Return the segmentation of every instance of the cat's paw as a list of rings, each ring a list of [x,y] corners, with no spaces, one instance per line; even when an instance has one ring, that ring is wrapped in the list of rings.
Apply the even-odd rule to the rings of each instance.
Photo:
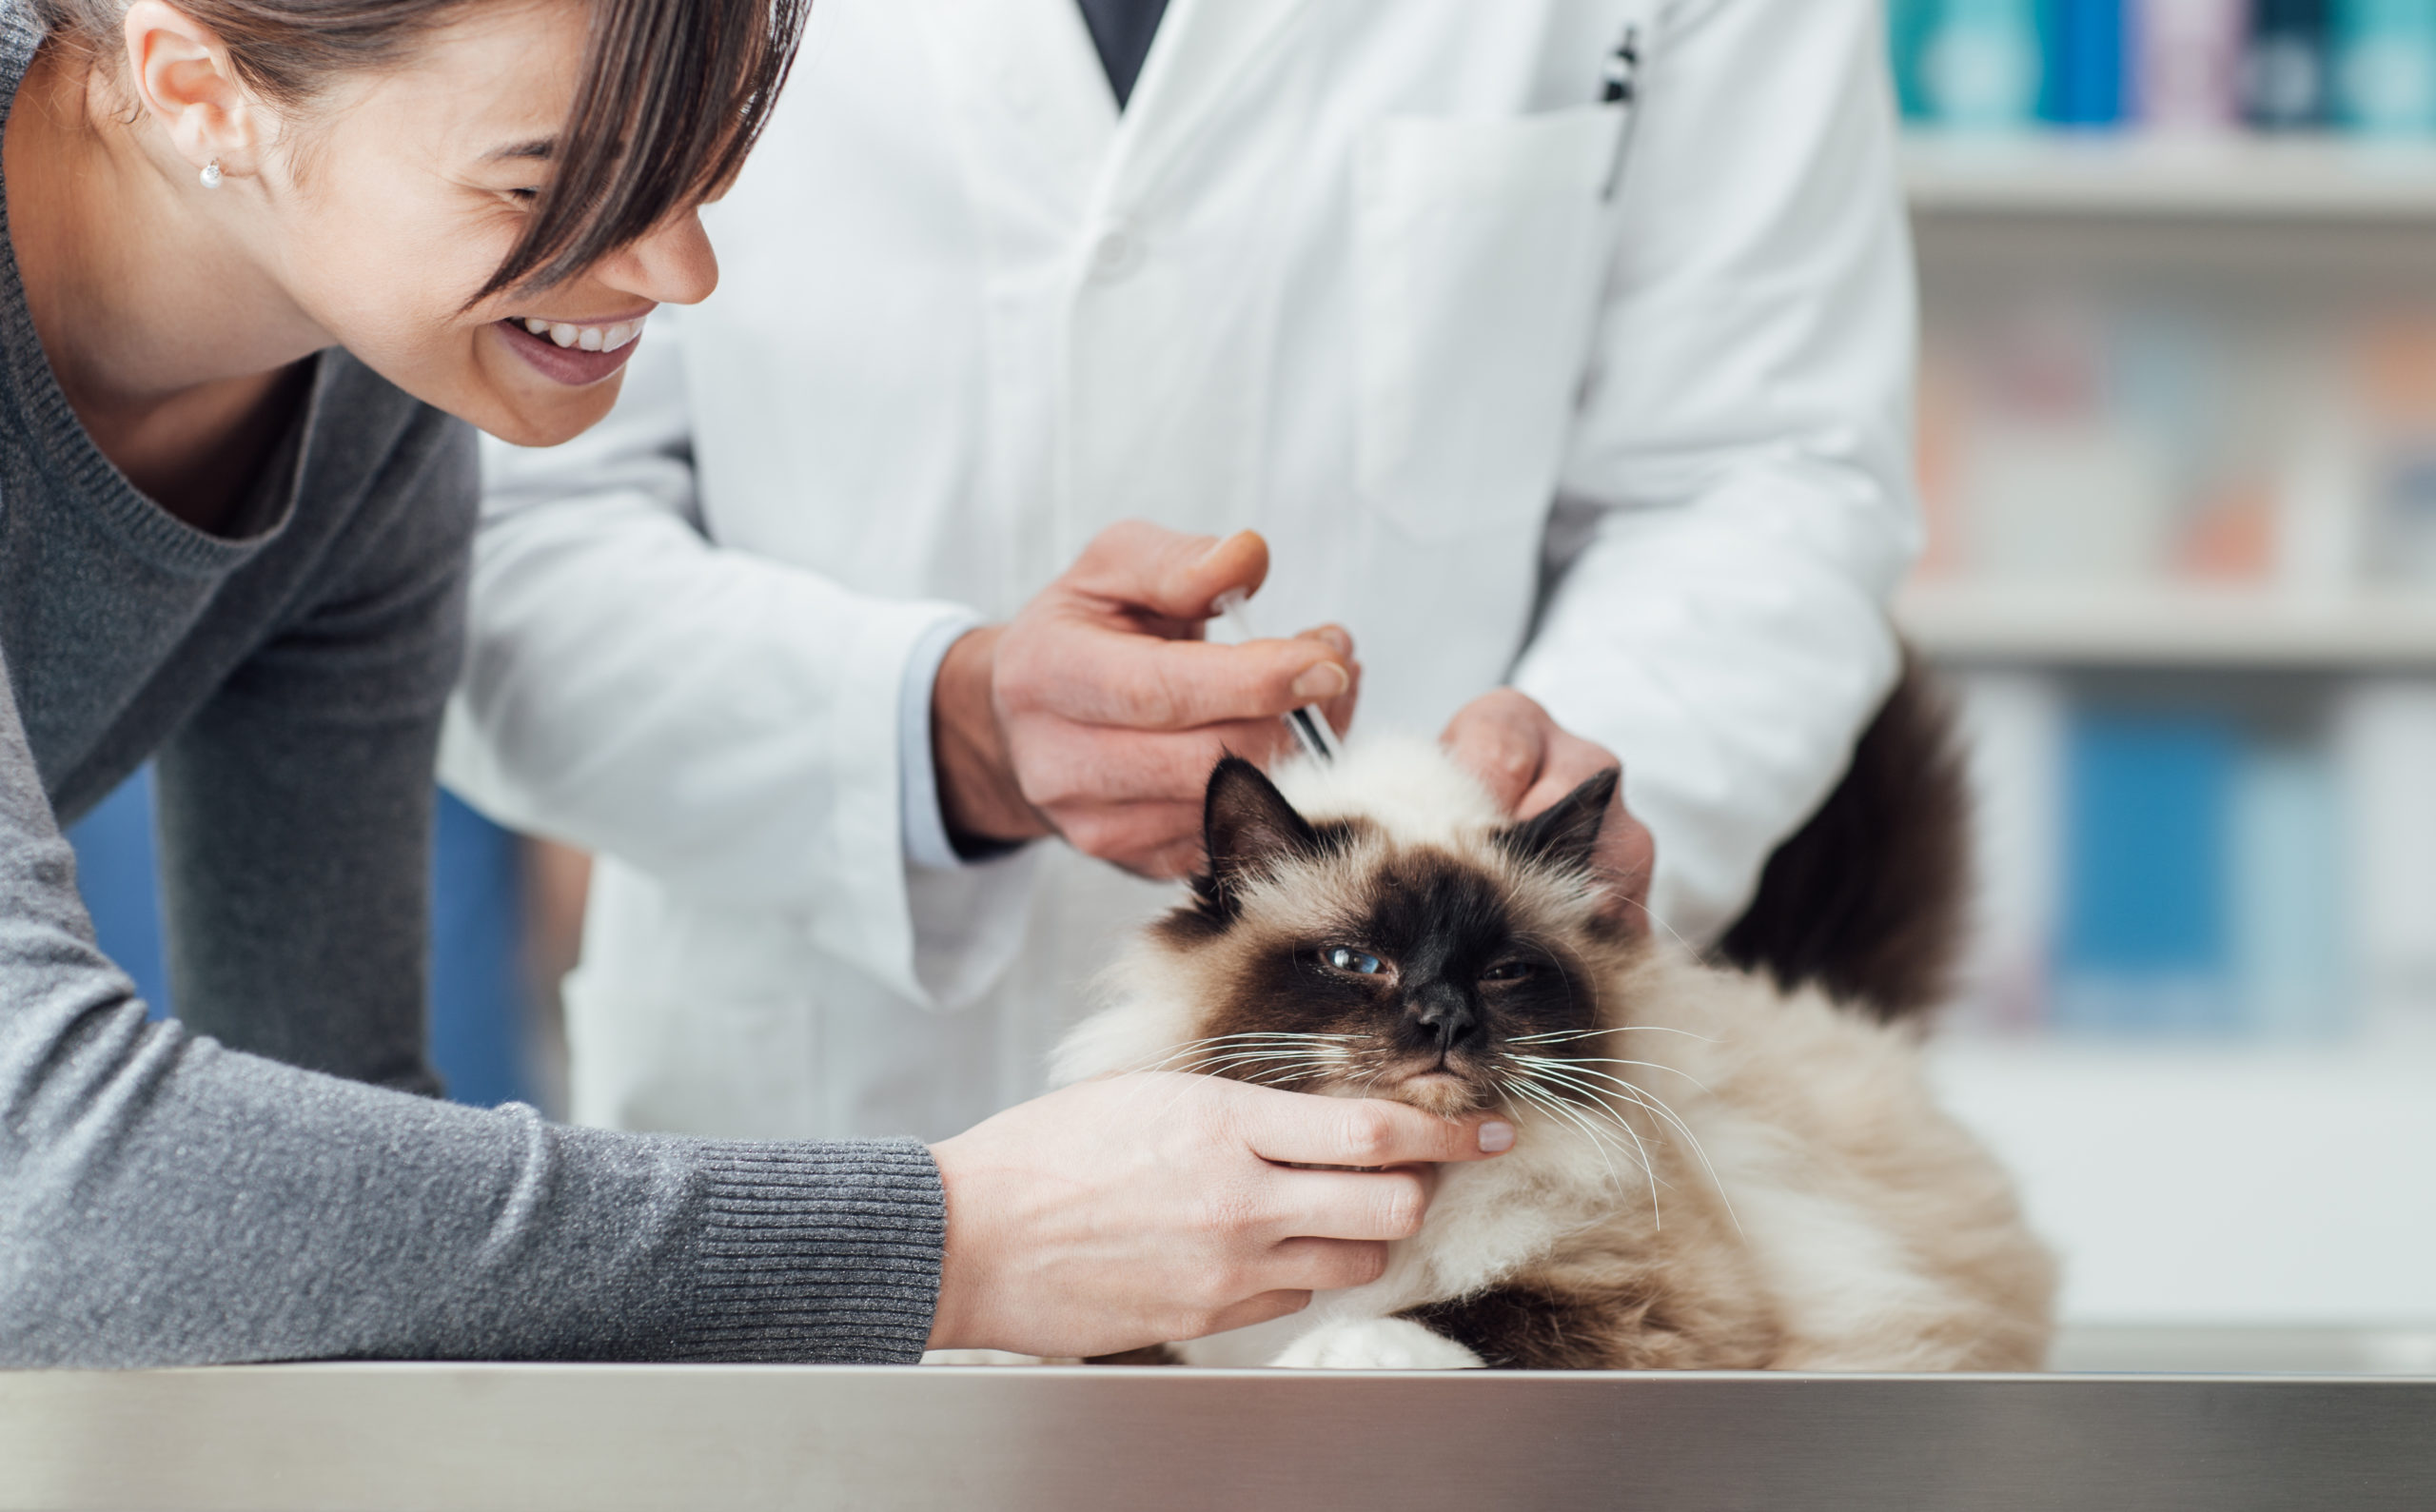
[[[1275,1367],[1330,1369],[1451,1369],[1483,1367],[1484,1362],[1466,1346],[1439,1335],[1409,1320],[1390,1317],[1342,1321],[1324,1325],[1300,1336],[1270,1364]]]

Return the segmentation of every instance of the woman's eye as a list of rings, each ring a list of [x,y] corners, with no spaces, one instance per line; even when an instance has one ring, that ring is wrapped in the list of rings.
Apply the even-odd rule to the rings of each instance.
[[[1533,973],[1533,968],[1529,963],[1518,960],[1510,960],[1495,964],[1483,972],[1480,979],[1485,982],[1511,982],[1526,979]]]
[[[1365,975],[1378,974],[1383,969],[1383,963],[1375,955],[1346,947],[1333,947],[1325,952],[1325,959],[1329,966],[1339,971]]]
[[[538,201],[541,192],[539,187],[521,187],[504,190],[506,196],[520,205],[530,206]]]

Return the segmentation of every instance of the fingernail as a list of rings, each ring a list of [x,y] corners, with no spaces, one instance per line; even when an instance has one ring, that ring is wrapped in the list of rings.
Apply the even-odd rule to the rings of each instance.
[[[1478,1134],[1479,1149],[1488,1153],[1501,1153],[1512,1149],[1516,1141],[1516,1130],[1510,1124],[1501,1121],[1491,1121],[1481,1125]]]
[[[1345,693],[1350,686],[1349,677],[1342,666],[1334,662],[1323,662],[1308,669],[1297,678],[1290,688],[1296,697],[1308,701],[1317,701],[1335,697]]]

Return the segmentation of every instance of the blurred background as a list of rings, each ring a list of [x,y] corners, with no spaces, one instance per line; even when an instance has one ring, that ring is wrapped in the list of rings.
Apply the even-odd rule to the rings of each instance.
[[[2079,1323],[2344,1327],[2436,1325],[2436,0],[1893,0],[1888,33],[1904,108],[1925,317],[1919,467],[1934,543],[1899,616],[1959,689],[1981,794],[1984,938],[1941,1055],[1951,1100],[2022,1172],[2035,1219],[2068,1254],[2067,1314]]]
[[[1903,107],[1925,314],[1919,464],[1933,544],[1898,615],[1958,693],[1981,798],[1982,943],[1937,1053],[1948,1099],[2020,1172],[2034,1219],[2068,1257],[2067,1318],[2099,1329],[2281,1329],[2298,1364],[2436,1371],[2436,0],[1891,0],[1888,36]],[[564,1107],[554,985],[572,961],[582,908],[583,857],[507,835],[444,798],[435,879],[434,1053],[458,1098]],[[83,879],[105,946],[164,1004],[147,787],[139,779],[76,830]],[[2316,1345],[2367,1329],[2374,1360]]]

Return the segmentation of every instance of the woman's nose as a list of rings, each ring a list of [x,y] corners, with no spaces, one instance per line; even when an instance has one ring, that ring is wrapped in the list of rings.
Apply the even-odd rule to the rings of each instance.
[[[692,304],[708,297],[717,285],[718,272],[715,251],[696,209],[678,213],[600,263],[594,276],[614,288],[658,304]]]

